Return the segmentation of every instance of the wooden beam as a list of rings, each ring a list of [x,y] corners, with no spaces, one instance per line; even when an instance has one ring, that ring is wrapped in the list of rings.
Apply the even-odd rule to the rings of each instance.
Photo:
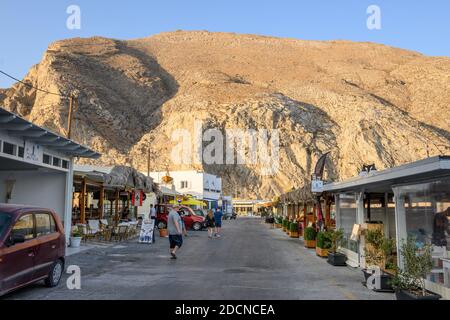
[[[99,203],[98,207],[100,212],[100,219],[103,219],[104,213],[104,188],[102,185],[100,188]]]
[[[81,190],[80,207],[80,221],[82,224],[86,223],[85,209],[86,205],[86,191],[87,193],[86,186],[86,179],[83,179],[82,184]]]
[[[116,189],[115,196],[115,221],[118,222],[119,220],[119,189]]]

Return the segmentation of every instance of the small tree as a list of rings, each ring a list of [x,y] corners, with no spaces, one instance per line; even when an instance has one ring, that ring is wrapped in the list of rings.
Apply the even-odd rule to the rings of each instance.
[[[402,241],[400,252],[403,255],[404,265],[403,269],[398,271],[392,282],[393,287],[396,289],[401,289],[421,293],[422,297],[426,295],[425,283],[425,279],[432,269],[432,262],[431,245],[424,245],[421,249],[417,248],[415,239],[410,237],[406,241]]]
[[[330,230],[331,242],[331,252],[335,254],[337,251],[338,246],[343,237],[344,233],[342,229],[337,229],[339,230],[331,231]]]

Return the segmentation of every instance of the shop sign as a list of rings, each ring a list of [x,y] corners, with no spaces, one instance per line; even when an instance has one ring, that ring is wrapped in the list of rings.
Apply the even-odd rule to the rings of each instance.
[[[141,190],[136,190],[133,192],[132,201],[133,206],[140,207],[142,206],[143,198],[143,191]]]
[[[314,179],[313,181],[312,179],[312,184],[311,189],[312,193],[322,193],[324,188],[324,185],[322,180]]]
[[[155,221],[154,219],[144,219],[144,220],[141,227],[140,234],[138,242],[141,243],[151,244],[153,241],[153,235],[154,231]]]
[[[25,161],[42,164],[43,160],[43,150],[42,146],[39,145],[26,140],[24,150],[24,157]]]

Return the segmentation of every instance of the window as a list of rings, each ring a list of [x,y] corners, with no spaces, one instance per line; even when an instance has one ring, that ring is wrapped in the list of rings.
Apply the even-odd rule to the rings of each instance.
[[[62,168],[67,169],[69,169],[69,162],[66,160],[62,160]]]
[[[53,166],[55,166],[60,167],[61,165],[61,159],[56,157],[53,157]]]
[[[18,157],[19,157],[23,158],[24,156],[24,147],[20,147],[19,145],[18,150]]]
[[[5,231],[9,226],[10,225],[11,217],[10,215],[6,213],[0,212],[0,239],[3,235],[3,234]]]
[[[24,236],[25,240],[29,240],[34,238],[34,228],[33,215],[31,214],[27,214],[23,216],[22,216],[16,223],[13,228],[12,233],[13,236],[17,235]]]
[[[7,142],[3,142],[3,153],[11,155],[15,155],[15,152],[16,146],[12,144]]]
[[[52,233],[56,231],[55,228],[55,223],[53,218],[50,214],[44,213],[39,213],[35,215],[36,219],[36,231],[37,237],[44,236]]]
[[[51,156],[47,154],[44,154],[43,157],[43,163],[46,164],[50,165],[51,163]]]
[[[188,188],[188,181],[181,181],[180,184],[180,188],[183,189]]]

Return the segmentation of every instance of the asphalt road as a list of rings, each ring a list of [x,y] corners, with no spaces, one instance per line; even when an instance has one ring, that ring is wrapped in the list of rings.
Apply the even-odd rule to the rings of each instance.
[[[169,260],[168,239],[157,237],[155,245],[138,244],[135,240],[100,248],[95,248],[67,257],[67,265],[78,265],[81,269],[81,290],[69,290],[66,285],[66,274],[57,288],[49,289],[40,283],[5,296],[4,299],[152,299],[230,299],[234,300],[297,299],[394,299],[393,294],[372,292],[361,285],[363,278],[361,271],[347,267],[333,267],[323,259],[316,256],[314,251],[305,249],[299,239],[291,239],[279,229],[271,229],[256,218],[241,218],[236,220],[223,222],[223,238],[209,240],[206,232],[190,232],[179,252],[177,260]]]

